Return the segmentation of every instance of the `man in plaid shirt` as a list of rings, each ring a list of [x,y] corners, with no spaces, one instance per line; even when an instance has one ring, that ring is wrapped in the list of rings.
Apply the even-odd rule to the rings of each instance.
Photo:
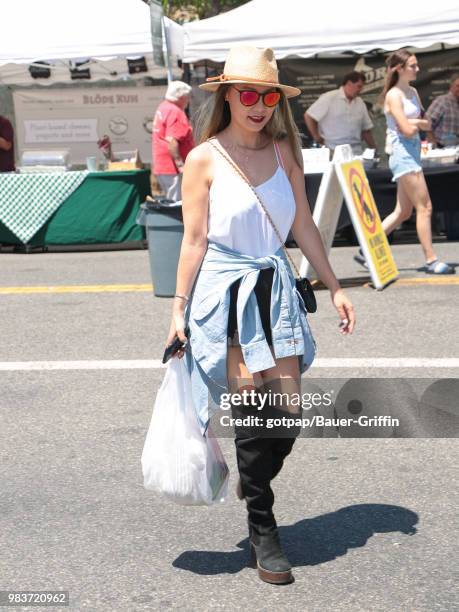
[[[455,74],[452,78],[450,88],[448,93],[437,98],[430,105],[426,113],[432,124],[432,132],[427,133],[431,142],[442,148],[446,146],[455,146],[459,144],[459,74]]]

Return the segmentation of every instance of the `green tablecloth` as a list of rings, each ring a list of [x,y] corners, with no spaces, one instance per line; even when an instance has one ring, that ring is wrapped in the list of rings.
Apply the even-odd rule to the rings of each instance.
[[[68,197],[72,194],[85,179],[87,172],[71,171],[70,172],[25,174],[7,173],[0,175],[0,221],[20,239],[23,243],[27,243],[46,222]]]
[[[27,244],[33,246],[80,244],[117,243],[127,241],[144,239],[145,231],[143,227],[136,224],[135,220],[141,203],[150,192],[149,170],[136,170],[132,171],[89,173],[80,185],[60,206]],[[13,233],[0,220],[0,243],[23,244],[20,238]]]

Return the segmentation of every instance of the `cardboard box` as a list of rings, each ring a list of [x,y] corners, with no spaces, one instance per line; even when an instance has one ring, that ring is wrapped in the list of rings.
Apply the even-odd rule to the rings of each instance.
[[[113,153],[113,160],[108,162],[107,171],[115,171],[134,170],[143,168],[143,164],[140,157],[139,150],[132,151]]]

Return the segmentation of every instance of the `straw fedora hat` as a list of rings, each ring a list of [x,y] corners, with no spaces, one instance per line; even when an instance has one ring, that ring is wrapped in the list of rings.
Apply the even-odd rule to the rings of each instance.
[[[206,83],[199,85],[199,88],[211,92],[216,92],[222,84],[247,84],[276,87],[282,90],[288,98],[296,96],[300,94],[301,90],[295,87],[279,84],[277,64],[272,49],[268,48],[262,49],[246,45],[236,45],[230,49],[224,66],[223,73],[215,77],[206,78]]]

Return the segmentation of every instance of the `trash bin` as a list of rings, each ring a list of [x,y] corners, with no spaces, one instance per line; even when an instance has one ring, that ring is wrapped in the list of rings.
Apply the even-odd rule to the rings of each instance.
[[[444,213],[445,225],[445,229],[446,235],[448,240],[459,240],[459,211],[455,210],[445,210]]]
[[[158,198],[153,201],[147,201],[141,205],[136,219],[136,223],[145,227],[149,250],[151,274],[152,278],[154,295],[160,297],[173,297],[176,290],[176,275],[183,234],[182,204]]]

